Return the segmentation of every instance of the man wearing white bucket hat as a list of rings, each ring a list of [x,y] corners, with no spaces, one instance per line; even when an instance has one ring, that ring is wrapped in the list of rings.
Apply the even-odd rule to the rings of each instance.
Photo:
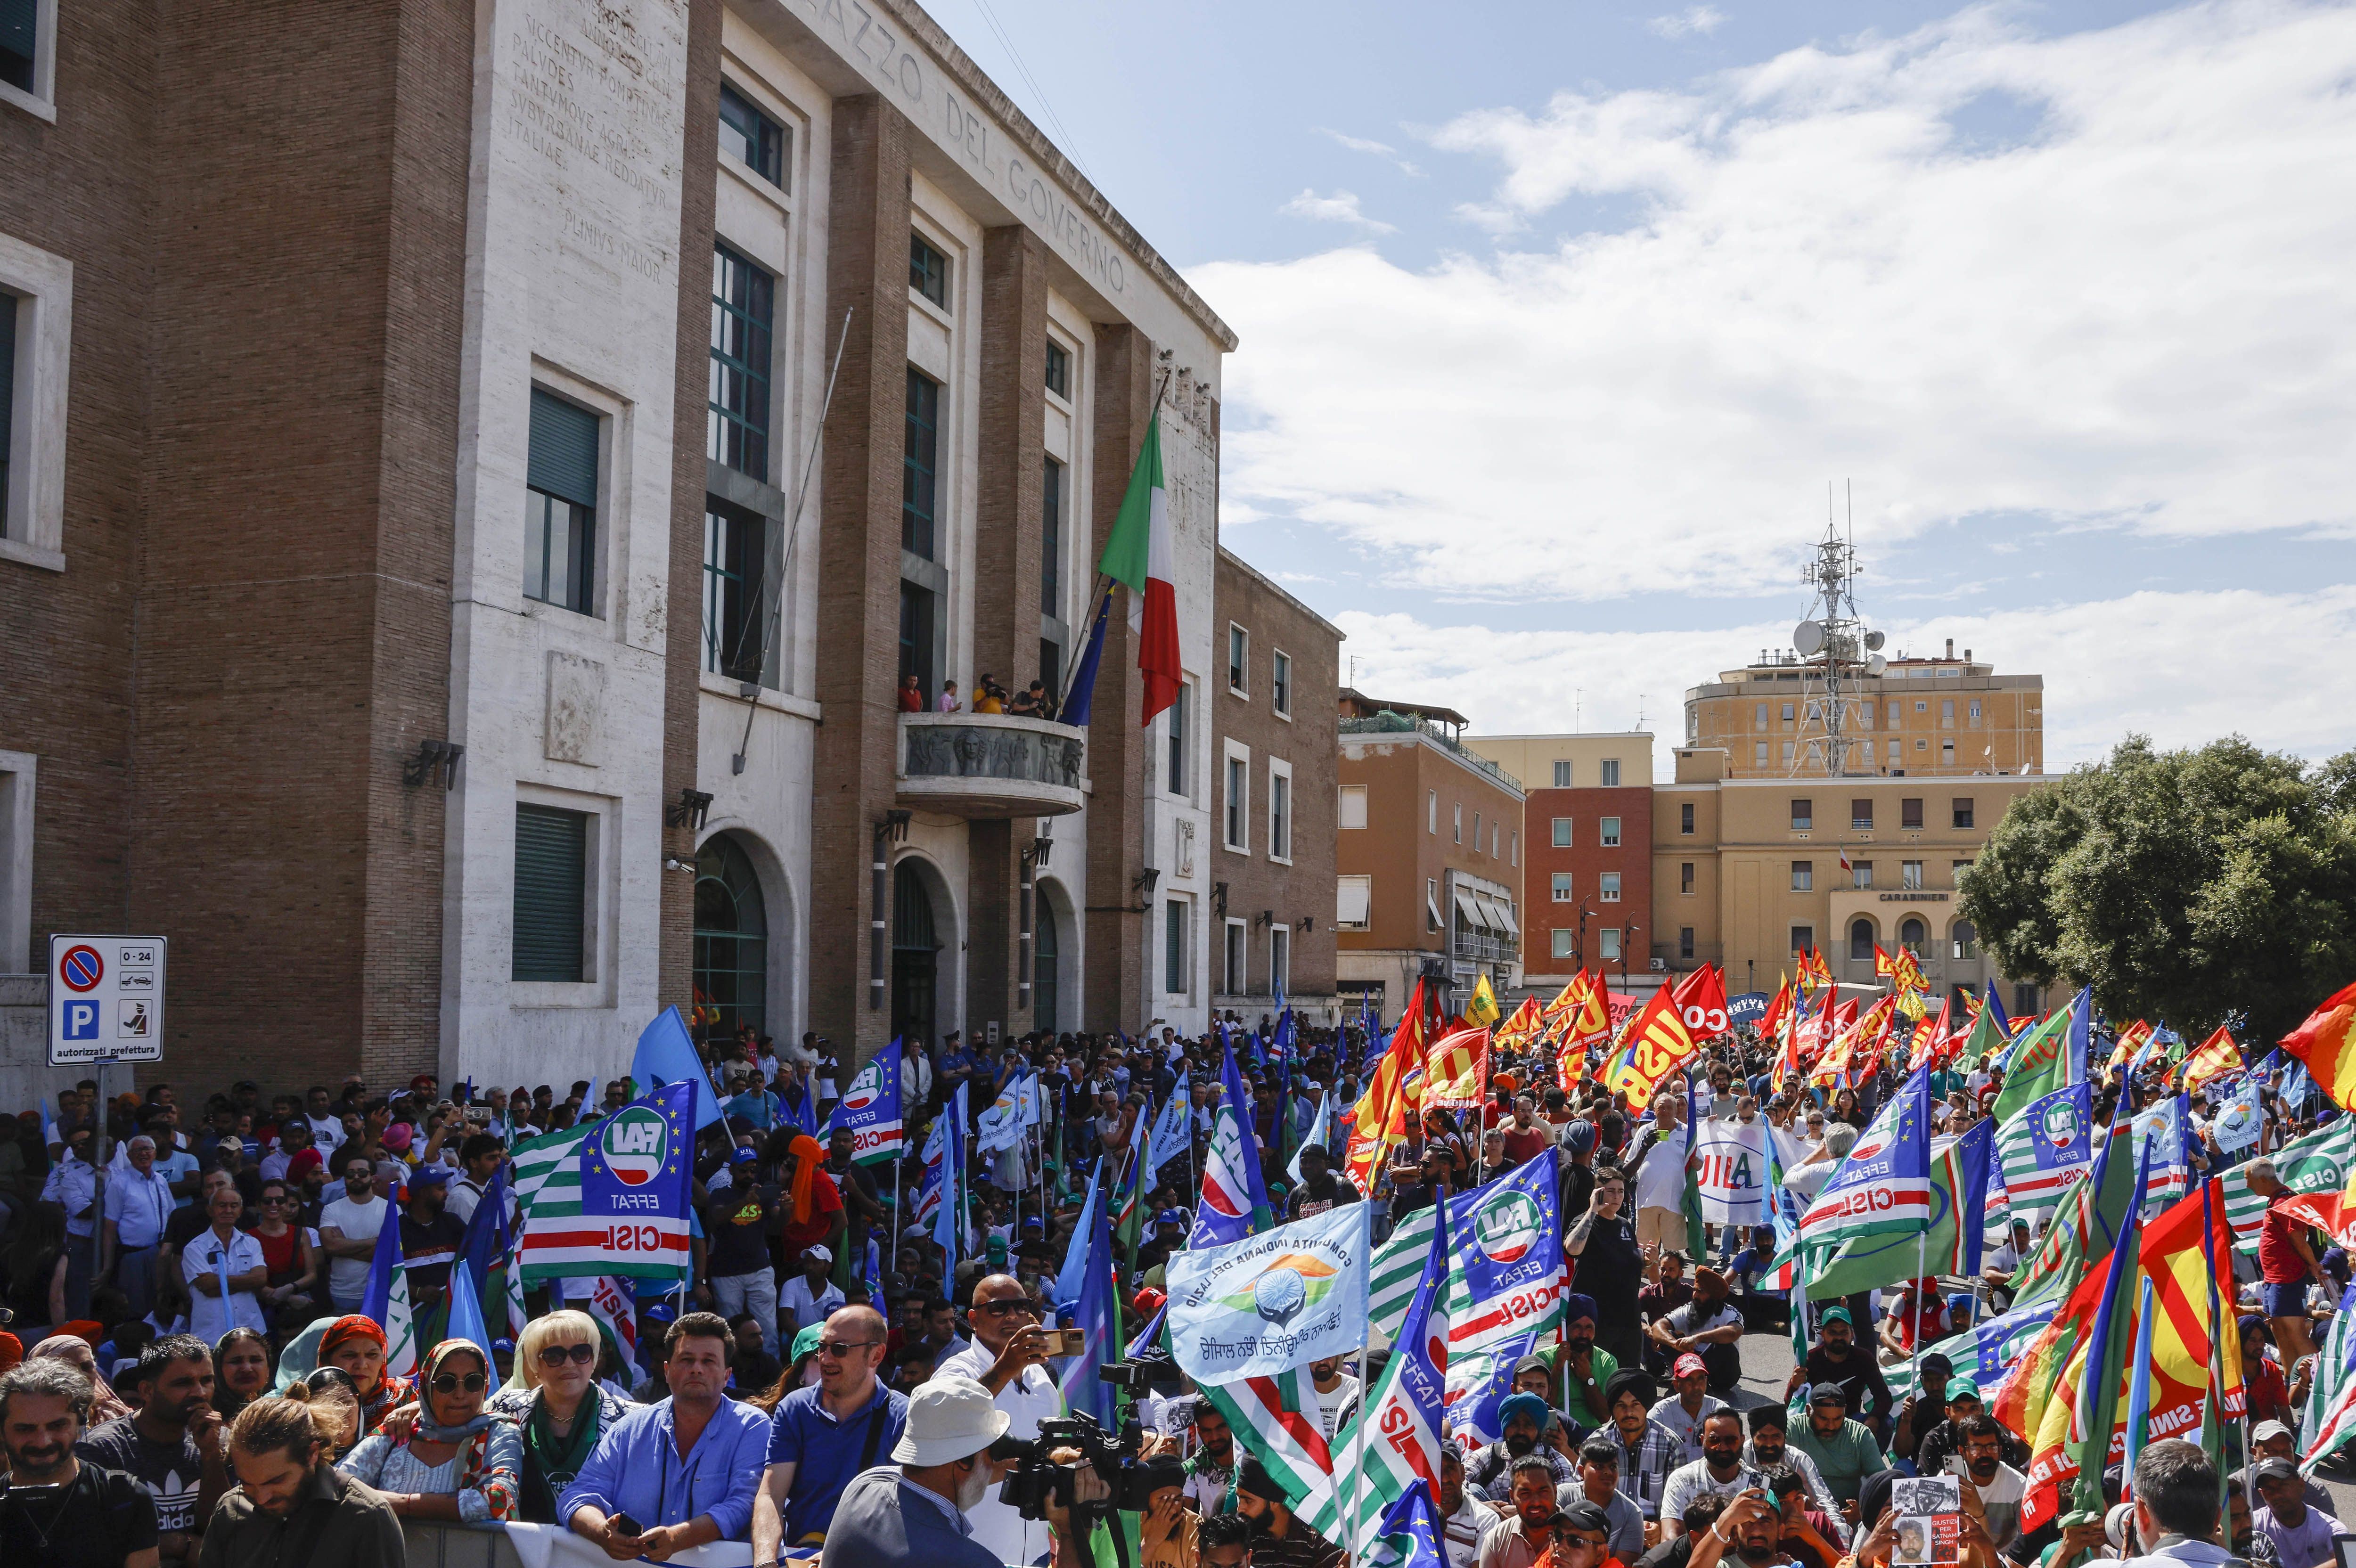
[[[1011,1417],[998,1408],[987,1388],[973,1379],[954,1375],[924,1383],[911,1395],[904,1435],[890,1454],[893,1463],[863,1471],[844,1488],[821,1551],[820,1568],[997,1568],[999,1557],[974,1540],[966,1514],[1015,1467],[1020,1445],[1005,1438]],[[1062,1539],[1066,1561],[1085,1562],[1084,1547],[1072,1533],[1069,1512],[1050,1499],[1049,1520]],[[1076,1500],[1098,1501],[1109,1492],[1092,1468],[1082,1468],[1076,1479]]]

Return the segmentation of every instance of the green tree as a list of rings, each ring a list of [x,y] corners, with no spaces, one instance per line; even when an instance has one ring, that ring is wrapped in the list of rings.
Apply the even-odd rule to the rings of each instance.
[[[2108,757],[2013,803],[1964,882],[1959,903],[2006,976],[2040,984],[2092,985],[2096,1003],[2111,1019],[2147,1018],[2196,1037],[2230,1021],[2245,1046],[2261,1050],[2297,1024],[2323,996],[2356,978],[2356,752],[2312,768],[2293,756],[2265,753],[2236,735],[2195,751],[2156,752],[2147,736],[2130,736]]]

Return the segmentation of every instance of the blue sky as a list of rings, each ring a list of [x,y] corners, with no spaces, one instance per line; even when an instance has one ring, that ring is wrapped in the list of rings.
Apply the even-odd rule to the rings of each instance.
[[[1039,0],[936,0],[933,14],[1240,332],[1226,370],[1224,528],[1228,544],[1345,628],[1362,687],[1454,704],[1494,730],[1676,725],[1680,689],[1783,638],[1807,603],[1795,567],[1825,520],[1827,480],[1852,485],[1865,613],[1904,647],[1958,646],[2046,678],[2050,766],[2094,757],[2131,729],[2185,744],[2230,731],[2315,757],[2356,742],[2356,513],[2343,460],[2356,412],[2356,297],[2344,284],[2356,224],[2344,175],[2356,146],[2356,11],[2310,4],[1521,5],[1068,5]]]

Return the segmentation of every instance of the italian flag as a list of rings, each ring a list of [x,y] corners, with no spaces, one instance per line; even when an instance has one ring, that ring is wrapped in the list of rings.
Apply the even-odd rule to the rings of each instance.
[[[1162,462],[1157,400],[1132,475],[1099,563],[1099,571],[1130,590],[1130,624],[1138,638],[1138,667],[1143,678],[1142,723],[1147,723],[1175,701],[1183,681],[1173,574],[1172,527]]]

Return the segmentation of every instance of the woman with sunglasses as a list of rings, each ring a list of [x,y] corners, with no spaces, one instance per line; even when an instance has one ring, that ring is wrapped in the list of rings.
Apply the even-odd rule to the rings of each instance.
[[[382,1431],[365,1439],[337,1465],[337,1470],[384,1495],[397,1513],[406,1518],[477,1523],[515,1518],[523,1445],[514,1420],[485,1409],[490,1371],[483,1351],[467,1340],[441,1341],[428,1356],[418,1378],[423,1404],[419,1419],[400,1436]]]
[[[259,1189],[259,1221],[251,1232],[261,1242],[269,1281],[259,1296],[274,1320],[305,1321],[319,1296],[316,1280],[318,1264],[300,1217],[299,1201],[291,1184],[282,1179],[262,1181]]]
[[[515,1517],[528,1522],[556,1523],[555,1505],[605,1432],[628,1412],[627,1403],[594,1380],[602,1340],[594,1320],[586,1312],[561,1308],[528,1322],[520,1337],[515,1358],[515,1380],[491,1398],[490,1410],[515,1421],[521,1430],[523,1454],[522,1488]]]
[[[220,1337],[215,1346],[215,1408],[225,1419],[232,1417],[247,1404],[273,1392],[273,1374],[269,1343],[260,1332],[248,1328],[233,1328]]]

